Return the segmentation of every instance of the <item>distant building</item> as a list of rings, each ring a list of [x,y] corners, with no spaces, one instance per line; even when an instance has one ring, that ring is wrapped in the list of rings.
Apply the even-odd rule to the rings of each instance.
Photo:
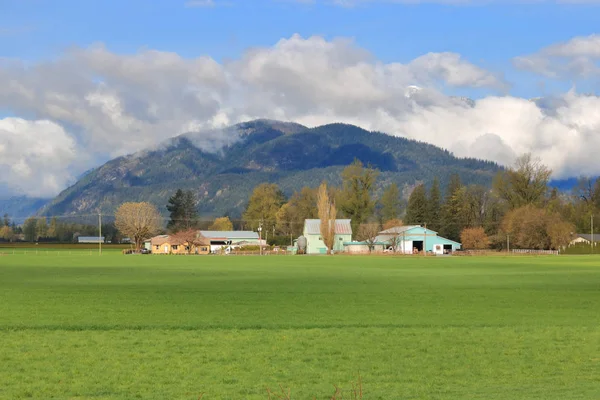
[[[437,232],[430,230],[418,225],[411,225],[407,226],[400,226],[391,228],[380,232],[374,241],[381,243],[385,243],[387,250],[395,247],[397,252],[405,254],[410,254],[425,251],[440,255],[446,254],[450,254],[455,251],[461,249],[461,244],[457,242],[438,236]]]
[[[200,236],[205,238],[210,244],[210,251],[214,253],[219,251],[224,248],[246,246],[258,246],[261,242],[259,239],[259,235],[257,232],[249,231],[203,231],[205,230],[199,232]],[[263,245],[265,244],[263,239]]]
[[[327,254],[327,249],[322,239],[320,231],[320,219],[306,219],[304,225],[303,235],[306,239],[306,254]],[[334,253],[344,251],[344,242],[352,242],[352,228],[350,223],[351,219],[337,219],[335,222],[335,237],[333,249]]]
[[[79,236],[77,239],[79,244],[96,244],[103,243],[105,242],[105,238],[104,236],[100,237],[96,236]]]
[[[202,240],[195,244],[190,244],[174,236],[168,235],[160,235],[152,238],[150,241],[150,249],[152,254],[208,254],[210,251],[210,246],[208,241]]]
[[[580,243],[590,244],[592,241],[592,235],[590,234],[575,234],[574,239],[570,242],[570,246],[575,244]],[[593,236],[593,240],[595,247],[599,242],[600,244],[600,234],[594,234]]]

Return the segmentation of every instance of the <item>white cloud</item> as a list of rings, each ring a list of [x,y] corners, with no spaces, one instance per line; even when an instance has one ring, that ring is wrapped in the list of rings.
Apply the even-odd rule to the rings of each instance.
[[[538,154],[561,176],[600,172],[593,162],[593,149],[600,145],[594,134],[600,127],[600,99],[571,93],[540,105],[528,100],[501,95],[508,87],[502,77],[470,63],[455,53],[428,53],[407,63],[384,63],[348,39],[327,40],[318,36],[306,38],[295,35],[267,48],[250,49],[237,60],[221,64],[209,57],[184,58],[174,53],[146,50],[130,55],[114,54],[100,44],[84,49],[75,49],[52,61],[29,65],[15,61],[0,60],[0,107],[31,121],[19,120],[19,132],[27,146],[12,141],[9,149],[12,168],[11,176],[0,181],[14,193],[55,194],[75,175],[103,160],[154,146],[180,133],[195,131],[194,142],[209,152],[237,138],[235,132],[221,129],[226,125],[254,118],[267,118],[289,120],[311,125],[334,122],[354,123],[364,127],[433,143],[455,151],[459,155],[487,158],[509,163],[515,155],[528,151]],[[443,90],[448,86],[486,88],[497,94],[474,103],[444,95]],[[45,143],[45,156],[31,155],[31,143],[51,136],[39,132],[49,132],[58,140]],[[44,170],[48,181],[28,172],[40,160],[53,165]],[[4,128],[2,135],[14,138],[14,128]]]
[[[72,181],[73,177],[68,171],[68,167],[75,159],[75,143],[60,126],[50,121],[38,121],[32,122],[17,118],[0,119],[0,168],[3,172],[0,176],[0,184],[12,188],[15,192],[40,197],[54,195]]]
[[[185,3],[185,6],[190,8],[199,7],[212,7],[216,6],[214,0],[190,0]]]
[[[517,57],[513,60],[515,67],[554,78],[587,78],[600,76],[600,35],[594,34],[589,36],[572,38],[571,40],[565,42],[554,44],[544,48],[537,52],[529,55]]]

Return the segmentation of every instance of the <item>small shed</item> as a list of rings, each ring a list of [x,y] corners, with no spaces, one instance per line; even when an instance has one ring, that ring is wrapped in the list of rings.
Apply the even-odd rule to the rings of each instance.
[[[306,254],[326,254],[327,249],[322,239],[320,231],[320,225],[321,221],[318,219],[306,219],[304,225],[303,235],[306,239]],[[340,252],[344,252],[344,242],[352,242],[352,236],[351,219],[336,219],[335,224],[335,239],[333,249],[334,253]]]

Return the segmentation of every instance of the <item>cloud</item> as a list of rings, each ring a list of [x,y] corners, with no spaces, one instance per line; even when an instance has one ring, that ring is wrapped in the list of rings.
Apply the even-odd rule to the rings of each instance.
[[[354,123],[369,129],[429,142],[449,149],[462,156],[474,156],[509,163],[515,155],[531,150],[541,157],[561,176],[584,173],[600,173],[600,167],[595,168],[593,150],[600,144],[594,135],[600,127],[600,100],[593,96],[582,96],[572,93],[538,102],[503,95],[508,85],[500,75],[476,66],[455,53],[428,53],[407,63],[384,63],[349,39],[327,40],[318,36],[306,38],[295,35],[271,46],[249,49],[238,59],[221,64],[209,57],[185,58],[175,53],[146,49],[134,54],[115,54],[102,45],[73,49],[51,61],[28,64],[18,61],[0,60],[0,107],[19,117],[18,121],[4,120],[3,136],[14,139],[3,150],[12,156],[8,164],[40,168],[39,161],[45,163],[44,174],[37,176],[19,168],[0,181],[0,187],[8,186],[13,194],[49,195],[57,192],[81,172],[113,157],[153,147],[179,134],[191,132],[194,143],[204,150],[214,151],[238,138],[236,132],[222,128],[231,124],[257,118],[279,119],[313,125],[334,122]],[[447,96],[443,92],[449,87],[483,88],[493,94],[476,102]],[[31,152],[39,140],[46,150],[43,157]],[[23,136],[23,145],[14,140],[16,134]]]
[[[517,57],[513,60],[514,65],[518,68],[553,78],[567,78],[572,79],[598,77],[600,74],[600,35],[595,34],[583,37],[575,37],[568,41],[551,45],[542,49],[535,53],[529,55]]]
[[[75,160],[75,142],[60,126],[50,121],[37,121],[33,122],[18,118],[0,119],[0,168],[3,172],[0,176],[0,186],[6,186],[18,193],[41,197],[54,195],[72,181],[73,177],[69,172],[68,166]]]
[[[214,0],[191,0],[186,2],[185,3],[185,7],[191,8],[200,7],[212,7],[216,6]]]

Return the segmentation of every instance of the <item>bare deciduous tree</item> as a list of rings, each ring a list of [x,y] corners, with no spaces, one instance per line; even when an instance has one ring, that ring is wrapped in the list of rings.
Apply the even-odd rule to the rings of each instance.
[[[136,251],[141,249],[143,241],[149,238],[161,229],[161,217],[156,207],[148,202],[128,202],[122,204],[117,210],[115,214],[115,225],[120,232],[130,237],[135,244]]]
[[[207,240],[202,236],[200,236],[198,231],[194,229],[190,229],[186,230],[180,231],[171,236],[176,239],[176,241],[184,245],[187,253],[190,254],[192,253],[193,249],[206,244]]]
[[[375,246],[377,236],[380,231],[380,225],[376,223],[368,223],[366,224],[361,224],[359,227],[358,234],[357,236],[358,240],[363,241],[368,247],[370,252],[372,252]]]
[[[327,254],[331,254],[335,241],[335,236],[336,216],[337,212],[335,202],[328,192],[326,183],[322,183],[318,189],[317,198],[318,215],[320,220],[320,233],[327,250]]]

